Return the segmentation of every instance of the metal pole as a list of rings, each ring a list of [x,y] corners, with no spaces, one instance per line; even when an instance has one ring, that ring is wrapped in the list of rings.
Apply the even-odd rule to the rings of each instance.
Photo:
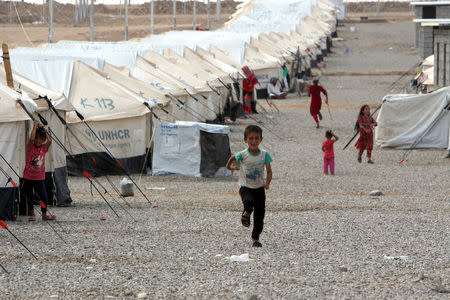
[[[94,41],[94,0],[91,0],[90,9],[90,41]]]
[[[221,4],[220,0],[217,0],[216,5],[216,20],[219,22],[221,19]]]
[[[125,41],[128,41],[128,0],[124,0],[125,8]]]
[[[84,0],[80,0],[80,4],[79,2],[80,8],[79,6],[80,12],[80,22],[81,24],[84,20]]]
[[[49,43],[53,43],[53,0],[49,0],[49,39],[48,37]]]
[[[42,24],[46,23],[45,22],[45,0],[43,0],[42,3]]]
[[[83,21],[86,21],[88,16],[88,0],[83,0],[84,4],[83,9],[84,7],[84,14]]]
[[[210,0],[208,0],[207,3],[207,27],[209,31],[210,29],[210,7],[211,9],[210,4]]]
[[[77,0],[75,0],[74,7],[74,23],[76,26],[77,22]]]
[[[195,31],[197,26],[196,25],[197,18],[196,11],[196,0],[194,0],[193,3],[193,30]]]
[[[377,1],[376,12],[376,16],[379,17],[380,11],[380,1],[379,0]]]
[[[119,6],[119,10],[120,20],[122,17],[122,0],[120,0]]]
[[[176,0],[173,0],[173,29],[176,30]]]
[[[85,15],[84,12],[85,14],[84,1],[86,0],[80,0],[80,21],[81,23],[84,22]]]
[[[153,36],[154,32],[154,0],[151,0],[151,8],[150,6],[151,14],[151,33]]]
[[[9,1],[8,9],[8,13],[9,21],[8,19],[9,24],[12,24],[13,22],[13,13],[12,4],[12,0]]]

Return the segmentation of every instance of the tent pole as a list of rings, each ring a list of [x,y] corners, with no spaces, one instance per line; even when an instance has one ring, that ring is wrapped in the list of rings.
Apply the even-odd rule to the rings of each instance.
[[[6,75],[7,84],[10,88],[14,89],[13,77],[11,69],[10,58],[9,54],[8,45],[6,44],[2,44],[3,57],[3,61]]]
[[[94,41],[94,0],[91,0],[90,9],[90,40],[91,42]]]

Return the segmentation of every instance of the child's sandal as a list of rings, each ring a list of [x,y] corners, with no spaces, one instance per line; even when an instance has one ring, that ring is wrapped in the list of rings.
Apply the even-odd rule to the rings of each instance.
[[[30,215],[32,216],[29,216],[28,220],[29,222],[33,222],[36,221],[36,217],[34,215]]]
[[[359,156],[357,160],[360,164],[362,162],[362,158],[360,157]]]
[[[370,158],[368,161],[369,164],[374,164],[374,163]]]
[[[250,225],[250,216],[243,214],[246,212],[244,211],[241,216],[241,222],[244,227],[249,227]]]
[[[48,215],[46,216],[42,216],[42,220],[45,221],[52,221],[56,220],[56,216],[52,215]]]
[[[262,245],[259,241],[255,241],[255,243],[254,241],[252,246],[255,247],[262,247]]]

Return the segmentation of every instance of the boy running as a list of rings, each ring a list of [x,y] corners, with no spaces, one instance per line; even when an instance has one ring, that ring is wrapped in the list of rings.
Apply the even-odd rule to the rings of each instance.
[[[241,218],[243,226],[250,227],[250,216],[254,210],[254,224],[252,234],[253,247],[263,247],[259,241],[259,237],[263,229],[265,210],[265,189],[269,189],[269,186],[272,179],[272,171],[271,166],[272,158],[268,152],[258,148],[262,140],[262,130],[259,126],[253,125],[248,125],[244,132],[244,141],[248,146],[248,148],[230,157],[226,167],[230,170],[240,170],[239,177],[239,182],[240,188],[239,193],[241,196],[244,208]],[[264,180],[264,166],[266,168],[267,176]]]

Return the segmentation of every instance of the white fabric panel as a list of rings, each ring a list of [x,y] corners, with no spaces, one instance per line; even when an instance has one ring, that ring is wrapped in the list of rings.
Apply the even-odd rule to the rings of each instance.
[[[118,83],[133,91],[140,96],[147,100],[155,103],[159,103],[164,105],[168,103],[169,101],[163,93],[142,81],[123,74],[120,69],[110,64],[105,63],[103,71],[108,74],[109,78]]]
[[[237,74],[241,71],[236,68],[221,61],[215,58],[214,55],[204,49],[200,47],[196,47],[196,53],[211,64],[215,66],[216,68],[220,68],[222,71],[235,77],[237,77]]]
[[[64,57],[60,56],[38,55],[31,53],[19,53],[15,54],[12,51],[11,58],[11,64],[14,71],[23,75],[39,84],[57,92],[63,93],[66,97],[69,95],[70,91],[71,78],[74,60],[80,60],[94,68],[101,70],[103,67],[104,60],[97,57]],[[66,54],[67,50],[64,51]]]
[[[26,93],[20,94],[16,92],[8,87],[0,83],[0,122],[12,122],[30,119],[26,113],[17,102],[16,100],[21,99],[30,112],[33,113],[37,107],[35,103],[30,99]]]
[[[145,154],[150,129],[146,127],[148,117],[142,116],[127,118],[116,120],[109,120],[93,122],[88,123],[97,135],[116,158],[126,158]],[[107,152],[88,128],[82,123],[69,124],[70,129],[74,132],[83,145],[81,146],[71,133],[67,132],[67,147],[75,154],[81,154],[86,152],[84,148],[89,152]]]
[[[448,105],[450,98],[450,88],[443,88],[430,94],[408,95],[386,95],[377,119],[378,125],[375,132],[375,139],[377,144],[383,147],[391,147],[403,149],[409,148],[423,136],[422,140],[418,143],[417,148],[447,148],[449,143],[449,111],[443,109]]]
[[[96,70],[81,62],[75,62],[73,70],[71,89],[69,100],[76,109],[84,116],[86,121],[96,121],[118,119],[139,116],[149,113],[148,108],[142,103],[146,100],[133,92],[110,79],[105,73]],[[81,122],[75,114],[72,112],[68,114],[68,123]]]
[[[158,124],[155,131],[154,144],[154,148],[152,164],[152,171],[154,175],[168,173],[174,173],[189,176],[195,176],[200,177],[200,164],[201,158],[200,137],[198,128],[193,126],[181,126],[174,124],[168,124],[166,125]]]
[[[201,148],[200,141],[200,130],[212,133],[230,134],[229,126],[214,125],[192,122],[178,122],[174,124],[158,124],[155,130],[153,159],[152,164],[152,170],[153,174],[175,173],[187,176],[193,176],[200,177]]]
[[[25,149],[25,121],[20,121],[18,122],[0,122],[0,153],[14,169],[14,172],[4,160],[0,158],[0,167],[14,180],[16,184],[19,184],[19,178],[15,174],[15,172],[22,176],[25,165],[26,156]],[[0,171],[0,186],[4,187],[8,179]],[[12,187],[11,182],[6,186]]]

